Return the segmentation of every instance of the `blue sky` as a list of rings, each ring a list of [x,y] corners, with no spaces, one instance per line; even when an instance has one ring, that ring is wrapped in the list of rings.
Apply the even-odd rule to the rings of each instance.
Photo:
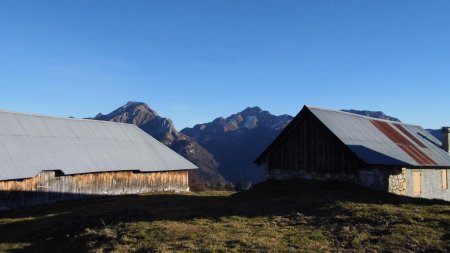
[[[450,1],[378,0],[320,0],[150,0],[144,1],[88,0],[66,1],[0,0],[0,109],[61,116],[90,117],[100,112],[107,113],[131,100],[146,102],[163,116],[172,118],[178,129],[237,112],[248,106],[259,106],[275,114],[296,114],[304,104],[335,109],[356,109],[381,110],[406,122],[418,124],[428,128],[437,128],[450,123]]]

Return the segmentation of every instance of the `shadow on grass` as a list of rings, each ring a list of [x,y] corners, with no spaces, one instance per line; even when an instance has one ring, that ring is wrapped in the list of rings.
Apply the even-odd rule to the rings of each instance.
[[[86,229],[99,229],[132,222],[169,221],[186,221],[198,218],[219,219],[232,216],[252,217],[267,216],[287,216],[298,213],[304,215],[318,217],[316,222],[311,223],[312,226],[323,226],[323,221],[336,222],[335,216],[348,212],[335,203],[342,202],[377,204],[390,204],[394,205],[411,204],[420,206],[447,205],[445,201],[418,199],[398,196],[381,192],[374,192],[358,186],[333,182],[320,182],[296,180],[282,182],[276,181],[257,184],[249,190],[229,196],[221,195],[182,194],[138,195],[107,197],[91,200],[65,202],[0,214],[0,220],[7,220],[11,222],[0,223],[0,243],[24,244],[29,245],[19,251],[34,252],[84,252],[96,245],[112,239],[106,235],[92,235],[85,233]],[[94,241],[95,245],[87,245]]]

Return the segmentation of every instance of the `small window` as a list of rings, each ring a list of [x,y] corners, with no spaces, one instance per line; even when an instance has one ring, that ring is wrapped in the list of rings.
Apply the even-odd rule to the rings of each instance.
[[[446,169],[442,169],[444,170],[441,170],[442,185],[442,189],[448,189],[448,177],[447,175],[448,173]]]
[[[421,192],[421,172],[413,172],[413,195],[416,196],[420,196]]]

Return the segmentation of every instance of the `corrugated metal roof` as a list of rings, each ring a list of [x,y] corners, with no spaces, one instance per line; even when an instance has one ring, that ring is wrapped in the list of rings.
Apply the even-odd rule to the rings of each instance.
[[[312,107],[306,107],[330,130],[363,161],[368,164],[381,165],[406,165],[418,167],[450,166],[450,155],[441,148],[441,141],[432,136],[429,132],[419,126],[390,121],[377,119],[344,112]]]
[[[32,177],[44,170],[60,170],[67,174],[75,174],[113,171],[134,170],[146,172],[195,169],[196,166],[149,135],[134,125],[112,122],[78,119],[60,118],[37,115],[0,111],[0,180],[6,180],[28,178]]]

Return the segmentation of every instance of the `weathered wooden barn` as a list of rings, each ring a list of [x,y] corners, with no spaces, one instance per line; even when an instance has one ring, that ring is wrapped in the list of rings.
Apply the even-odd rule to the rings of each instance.
[[[353,182],[368,187],[385,190],[395,194],[427,198],[450,200],[449,182],[448,176],[450,165],[450,157],[448,148],[449,128],[443,128],[444,139],[443,144],[424,129],[419,126],[377,119],[348,113],[305,106],[301,111],[264,152],[257,158],[256,163],[265,167],[267,179],[279,179],[298,178],[322,180],[326,179]]]
[[[99,195],[111,195],[130,194],[157,191],[189,191],[188,171],[197,167],[134,125],[111,122],[65,118],[59,118],[37,115],[0,111],[0,209],[13,208],[70,199]]]

